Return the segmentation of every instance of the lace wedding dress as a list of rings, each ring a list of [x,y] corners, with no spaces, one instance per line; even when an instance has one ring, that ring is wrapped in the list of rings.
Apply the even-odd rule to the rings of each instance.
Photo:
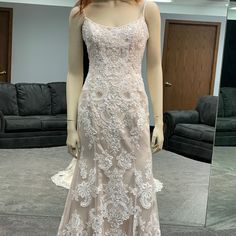
[[[64,236],[161,236],[156,195],[157,190],[152,170],[152,156],[150,142],[148,99],[141,74],[141,64],[146,44],[149,34],[144,15],[146,0],[145,0],[140,17],[132,22],[124,25],[111,27],[94,22],[84,14],[84,20],[82,28],[82,35],[87,47],[89,59],[89,70],[79,99],[78,106],[77,128],[80,139],[81,147],[80,155],[75,165],[74,172],[57,235]]]
[[[76,158],[73,158],[69,164],[65,169],[58,172],[52,176],[51,177],[52,182],[56,185],[64,188],[69,189],[71,184],[77,160]],[[156,192],[161,191],[163,187],[163,183],[158,180],[159,179],[154,178],[155,184],[155,188]]]

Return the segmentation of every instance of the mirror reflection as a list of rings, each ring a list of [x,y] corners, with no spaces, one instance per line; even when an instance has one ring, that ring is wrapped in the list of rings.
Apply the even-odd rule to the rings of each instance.
[[[219,94],[219,99],[214,149],[213,154],[213,160],[211,170],[209,194],[208,202],[206,223],[207,227],[220,231],[228,232],[229,235],[235,235],[236,227],[236,209],[235,205],[236,197],[236,182],[235,178],[236,170],[236,162],[235,158],[236,150],[236,91],[236,83],[235,79],[236,73],[235,67],[236,49],[235,45],[236,33],[236,1],[230,1],[228,10],[227,25],[222,70]]]
[[[66,79],[68,68],[68,16],[75,1],[57,1],[54,5],[45,1],[29,1],[27,5],[24,1],[0,1],[0,10],[0,52],[0,176],[1,180],[0,213],[0,233],[11,235],[17,232],[39,235],[56,235],[77,160],[68,153],[66,144],[67,130]],[[210,170],[211,166],[215,131],[218,97],[220,81],[226,26],[227,1],[207,0],[197,1],[174,0],[172,1],[154,1],[160,7],[161,19],[161,48],[162,52],[164,143],[162,150],[153,154],[153,172],[156,179],[157,197],[160,221],[163,235],[173,236],[183,226],[205,226]],[[153,113],[147,80],[146,50],[142,62],[142,73],[149,102],[150,122],[150,138],[154,127]],[[85,43],[83,46],[84,78],[86,78],[89,62]]]

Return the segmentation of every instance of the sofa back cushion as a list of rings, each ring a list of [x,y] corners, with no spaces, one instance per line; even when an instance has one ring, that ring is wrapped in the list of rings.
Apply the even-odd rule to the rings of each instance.
[[[227,117],[232,116],[236,116],[236,88],[230,87],[221,87],[220,92],[221,90],[224,106],[224,116]]]
[[[37,83],[16,83],[15,86],[16,86],[19,114],[22,115],[50,115],[51,113],[51,99],[50,90],[47,84]]]
[[[57,114],[64,114],[67,112],[66,95],[66,82],[50,82],[52,83],[48,83],[49,89],[50,87],[51,95],[51,104],[52,114],[56,115]]]
[[[4,115],[18,115],[19,113],[17,103],[16,89],[14,84],[6,83],[0,83],[0,109]]]
[[[218,96],[206,95],[199,98],[196,108],[196,110],[199,112],[200,122],[201,123],[212,126],[215,126],[216,115],[216,111],[218,99]]]
[[[224,105],[223,98],[221,90],[219,93],[218,106],[218,112],[217,117],[224,117]]]

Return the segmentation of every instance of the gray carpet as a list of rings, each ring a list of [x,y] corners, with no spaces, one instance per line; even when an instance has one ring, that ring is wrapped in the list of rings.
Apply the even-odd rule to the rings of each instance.
[[[65,168],[70,163],[71,158],[67,152],[67,147],[61,147],[36,149],[0,149],[0,179],[1,183],[0,188],[0,235],[13,236],[17,235],[21,236],[56,235],[56,232],[64,206],[67,190],[60,187],[56,186],[51,182],[50,177],[56,172]],[[183,235],[211,235],[209,230],[199,227],[190,227],[188,226],[204,225],[205,217],[206,203],[210,165],[205,163],[198,162],[164,150],[153,156],[153,169],[155,177],[165,184],[162,191],[157,194],[159,213],[162,231],[162,236]],[[221,235],[216,233],[212,231],[213,235]]]
[[[153,170],[155,177],[165,184],[162,191],[158,193],[157,197],[159,208],[161,224],[172,224],[204,226],[205,220],[207,201],[210,164],[199,162],[165,150],[160,151],[162,152],[153,155]]]
[[[3,236],[56,236],[57,229],[61,218],[51,217],[34,216],[12,215],[7,215],[1,216],[0,214],[0,235]],[[167,225],[161,224],[161,230],[162,236],[232,236],[236,235],[236,229],[222,230],[217,230],[217,231],[201,227],[173,225]]]
[[[71,159],[66,147],[56,147],[52,148],[7,150],[1,150],[0,167],[0,175],[1,183],[0,190],[1,194],[0,203],[0,213],[48,216],[61,216],[64,206],[67,190],[56,186],[51,182],[50,177],[59,170],[64,169],[69,163]],[[159,205],[160,219],[163,223],[193,225],[204,225],[205,219],[205,212],[208,187],[209,171],[210,165],[205,163],[195,161],[167,151],[163,150],[153,156],[153,169],[155,177],[165,184],[162,191],[158,193],[157,197]],[[189,214],[193,215],[189,219]]]
[[[236,147],[214,147],[213,154],[213,162],[211,172],[209,194],[208,209],[207,214],[207,218],[206,225],[211,228],[218,229],[230,229],[236,227]]]
[[[58,147],[54,148],[30,149],[20,149],[16,150],[10,149],[1,149],[0,160],[0,179],[1,183],[0,188],[0,214],[15,214],[28,215],[51,216],[60,216],[62,213],[67,192],[67,190],[56,186],[51,182],[50,177],[59,170],[67,166],[71,160],[71,158],[65,147]]]
[[[0,215],[0,235],[3,236],[56,236],[58,225],[59,227],[59,220],[61,220],[57,217],[35,216],[13,215]]]
[[[236,234],[236,229],[222,230],[215,230],[207,228],[201,227],[185,226],[167,225],[161,225],[161,228],[162,236],[235,236]]]

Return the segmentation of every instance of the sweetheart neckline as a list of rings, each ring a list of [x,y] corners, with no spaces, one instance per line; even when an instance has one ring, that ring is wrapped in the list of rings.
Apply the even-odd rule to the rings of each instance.
[[[101,27],[107,28],[110,29],[116,29],[125,27],[129,26],[138,22],[139,20],[144,19],[145,23],[146,23],[144,15],[143,14],[141,15],[136,19],[132,21],[125,24],[120,25],[116,26],[110,26],[102,24],[96,22],[90,18],[86,16],[84,16],[84,18],[93,23]]]

